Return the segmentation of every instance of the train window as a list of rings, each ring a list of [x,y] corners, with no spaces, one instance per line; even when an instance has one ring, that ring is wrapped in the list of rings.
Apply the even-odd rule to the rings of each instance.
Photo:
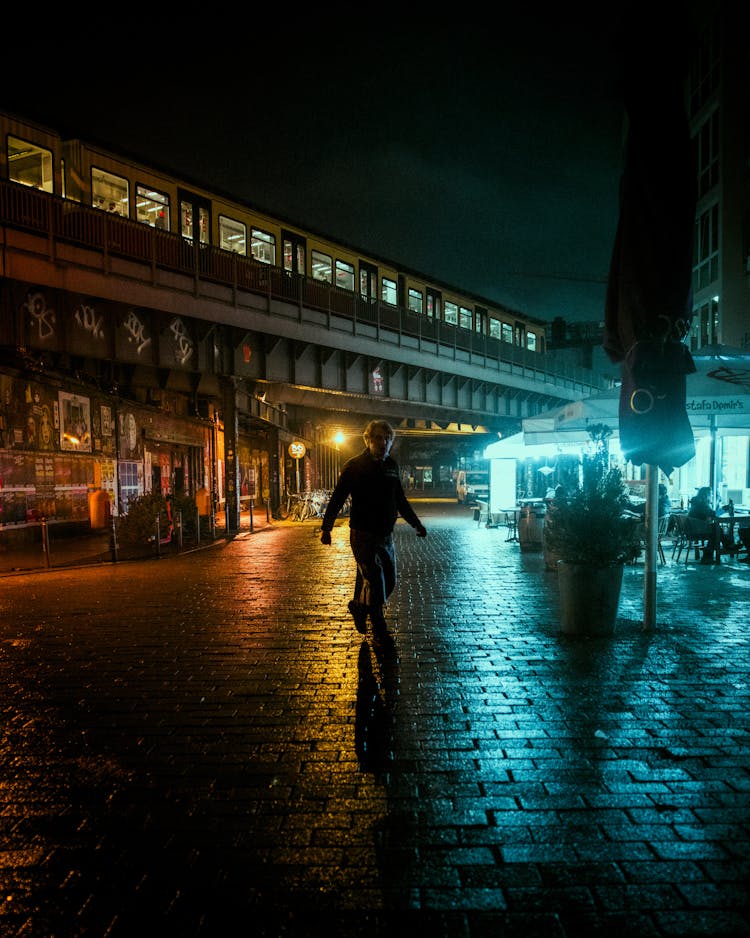
[[[7,139],[7,156],[9,168],[9,177],[11,181],[52,193],[54,189],[52,152],[27,141],[9,135]]]
[[[251,236],[251,254],[258,262],[274,265],[276,261],[276,254],[275,237],[271,234],[258,229],[252,229]]]
[[[502,325],[501,321],[493,317],[490,317],[489,322],[489,335],[494,338],[501,339],[501,329]]]
[[[295,238],[284,238],[283,243],[283,258],[284,270],[289,273],[295,273],[304,276],[306,272],[305,245],[303,241]]]
[[[355,270],[353,265],[336,259],[336,285],[341,288],[353,292],[355,285]]]
[[[445,305],[445,321],[456,326],[458,323],[458,309],[457,304],[446,300]]]
[[[528,349],[533,351],[537,351],[537,337],[535,333],[528,332],[526,335],[526,344]]]
[[[475,311],[474,326],[476,332],[484,334],[486,331],[486,326],[487,314],[485,310],[477,308]]]
[[[408,294],[408,309],[419,314],[423,314],[423,296],[422,292],[409,287]]]
[[[459,324],[462,328],[471,329],[473,324],[473,317],[472,310],[469,308],[461,306],[459,313]]]
[[[136,208],[138,221],[160,229],[170,230],[170,209],[169,198],[167,194],[139,185],[136,190]]]
[[[440,319],[441,315],[441,299],[440,295],[428,289],[427,292],[427,303],[426,312],[428,317]]]
[[[180,198],[180,232],[183,238],[192,242],[197,232],[200,245],[209,244],[210,216],[210,208],[208,204],[201,204],[197,197],[191,196],[188,198]]]
[[[513,330],[511,325],[503,322],[502,325],[502,333],[501,335],[502,341],[512,344],[513,342]]]
[[[314,250],[311,253],[311,269],[313,279],[331,284],[333,283],[332,266],[332,259],[330,256],[318,251]]]
[[[398,305],[397,298],[397,283],[389,278],[383,277],[382,280],[382,289],[381,298],[383,302],[393,306]]]
[[[129,183],[127,179],[97,168],[92,168],[92,206],[96,208],[129,218]]]
[[[246,226],[242,223],[229,218],[225,216],[220,215],[218,220],[219,228],[219,245],[221,249],[243,255],[247,255],[247,239]]]
[[[369,269],[361,263],[359,275],[360,283],[360,293],[363,298],[371,302],[377,301],[377,271],[374,269]]]

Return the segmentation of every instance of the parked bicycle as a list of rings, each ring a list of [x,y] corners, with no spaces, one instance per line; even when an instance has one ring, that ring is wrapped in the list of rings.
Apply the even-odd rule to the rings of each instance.
[[[317,518],[322,519],[332,493],[328,490],[313,490],[300,493],[286,492],[279,508],[279,517],[283,520],[305,521],[311,518]],[[350,500],[348,498],[341,511],[341,515],[348,515],[349,511]]]

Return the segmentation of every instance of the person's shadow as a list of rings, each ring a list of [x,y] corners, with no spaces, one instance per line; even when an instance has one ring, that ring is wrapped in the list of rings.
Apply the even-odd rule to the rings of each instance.
[[[397,681],[397,657],[395,647],[392,642],[384,645],[370,645],[365,639],[360,646],[358,662],[358,683],[355,714],[355,750],[362,770],[380,774],[389,773],[393,763],[393,721]]]

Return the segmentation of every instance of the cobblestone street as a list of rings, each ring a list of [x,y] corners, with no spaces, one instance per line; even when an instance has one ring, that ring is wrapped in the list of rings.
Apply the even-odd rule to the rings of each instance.
[[[396,650],[381,652],[355,630],[346,608],[354,578],[346,522],[337,523],[330,548],[319,544],[317,523],[276,523],[201,551],[162,559],[16,574],[0,578],[0,679],[3,687],[0,756],[0,931],[5,936],[216,936],[391,935],[397,928],[445,938],[497,936],[737,936],[750,934],[750,566],[732,561],[717,567],[669,562],[658,570],[657,629],[643,632],[643,564],[627,567],[615,637],[579,640],[560,635],[556,574],[545,571],[541,554],[520,552],[504,531],[476,525],[469,510],[450,502],[413,502],[430,533],[423,541],[404,523],[396,526],[400,579],[388,611]]]

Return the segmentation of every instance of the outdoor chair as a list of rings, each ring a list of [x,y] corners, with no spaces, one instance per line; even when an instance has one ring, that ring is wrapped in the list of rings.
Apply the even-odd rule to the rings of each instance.
[[[663,541],[668,535],[671,519],[669,514],[660,517],[658,524],[658,542],[657,542],[659,557],[662,565],[666,565],[665,551],[664,553]]]
[[[693,552],[695,560],[700,560],[702,549],[707,548],[710,538],[703,524],[696,525],[694,521],[686,516],[677,516],[675,520],[677,534],[673,549],[673,557],[678,563],[684,549],[685,555],[685,565]]]
[[[670,529],[670,515],[665,515],[660,518],[658,524],[658,533],[657,546],[659,558],[662,565],[666,565],[666,559],[663,544],[663,539],[666,538]],[[635,561],[642,553],[646,548],[646,531],[644,523],[640,523],[637,530],[638,536],[638,541],[635,548],[633,560]],[[675,549],[673,547],[673,558]]]

